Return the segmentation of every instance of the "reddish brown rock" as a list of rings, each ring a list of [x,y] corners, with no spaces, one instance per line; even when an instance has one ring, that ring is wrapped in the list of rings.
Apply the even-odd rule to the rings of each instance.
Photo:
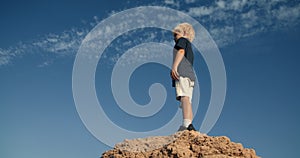
[[[214,137],[205,135],[198,132],[192,131],[185,131],[181,132],[178,132],[173,135],[169,136],[162,136],[150,137],[142,139],[126,140],[116,145],[114,149],[104,152],[102,155],[103,158],[124,158],[122,157],[131,158],[176,158],[180,157],[187,158],[194,158],[198,157],[203,158],[258,158],[255,152],[255,150],[251,149],[244,148],[242,144],[238,143],[231,142],[229,138],[224,136]]]

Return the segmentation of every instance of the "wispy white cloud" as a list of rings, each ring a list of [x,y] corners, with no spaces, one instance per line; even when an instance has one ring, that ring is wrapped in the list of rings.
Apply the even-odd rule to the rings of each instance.
[[[60,34],[49,34],[39,39],[34,41],[27,46],[31,47],[36,48],[43,51],[44,52],[55,53],[61,55],[63,55],[75,53],[79,46],[82,40],[89,30],[87,29],[81,29],[73,28],[73,29],[66,31],[65,31]]]
[[[43,36],[34,40],[25,42],[21,42],[14,46],[8,47],[10,48],[4,49],[0,48],[0,66],[5,65],[11,64],[11,62],[14,58],[22,56],[26,54],[35,53],[35,52],[53,54],[61,56],[70,55],[74,55],[77,51],[80,45],[83,38],[85,37],[89,30],[87,26],[86,28],[73,28],[64,32],[56,34],[51,33]],[[43,64],[37,65],[40,67],[50,65],[52,59],[49,59],[49,61],[43,61]]]
[[[195,0],[185,0],[184,2],[188,4],[195,3],[197,1]]]
[[[300,15],[300,4],[299,4],[295,6],[281,6],[277,9],[272,10],[271,13],[280,23],[281,24],[284,24],[284,26],[288,26],[291,23],[297,23],[299,21]],[[279,25],[281,26],[283,25]]]
[[[164,0],[164,3],[167,5],[178,7],[180,7],[180,1],[176,0]]]
[[[122,36],[116,39],[110,44],[108,49],[114,49],[111,51],[115,53],[108,55],[101,56],[107,61],[105,62],[112,64],[116,63],[123,54],[124,53],[130,49],[140,44],[153,42],[162,43],[168,45],[172,45],[173,41],[169,39],[164,38],[163,36],[168,36],[165,34],[169,34],[171,33],[163,30],[152,30],[140,29],[138,30],[134,30],[128,33],[123,34]],[[136,55],[137,58],[134,59],[134,61],[130,61],[129,57],[127,63],[139,62],[144,61],[153,57],[156,54],[151,53],[147,54],[140,52],[141,53],[137,52],[135,52],[139,54],[143,54],[142,56]],[[170,34],[169,37],[173,37]],[[152,51],[147,51],[150,52]]]
[[[20,43],[15,47],[10,47],[6,49],[4,49],[0,48],[0,66],[2,65],[6,65],[11,64],[11,62],[14,58],[19,57],[20,57],[24,54],[25,50],[26,48],[27,50],[27,46],[21,43]]]
[[[300,20],[300,4],[293,1],[281,0],[236,0],[230,1],[218,0],[213,3],[209,6],[205,6],[191,7],[187,9],[186,13],[194,17],[200,21],[206,28],[210,32],[212,36],[220,47],[228,45],[233,43],[243,38],[267,31],[277,30],[289,28],[299,24]]]
[[[42,63],[36,66],[40,68],[48,66],[52,64],[53,62],[54,61],[50,59],[50,60],[45,61]]]
[[[187,0],[183,1],[175,0],[166,0],[161,4],[155,4],[175,8],[185,12],[199,21],[209,32],[220,48],[232,44],[241,39],[244,38],[268,31],[286,29],[297,25],[300,21],[300,4],[294,1],[280,0],[233,0],[231,1],[219,0],[212,2],[208,5],[202,6],[194,0]],[[51,33],[30,41],[21,42],[13,46],[6,48],[0,48],[0,66],[10,64],[14,58],[20,57],[30,52],[47,53],[53,54],[58,56],[75,55],[83,39],[93,27],[101,21],[101,18],[94,16],[92,21],[84,21],[85,26],[78,28],[72,28],[57,34]],[[141,37],[123,41],[116,41],[114,47],[116,51],[114,56],[107,57],[114,63],[120,56],[119,52],[126,47],[134,46],[135,44],[145,42],[151,42],[163,34],[154,33],[150,33],[146,36],[141,36]],[[46,66],[51,64],[54,60],[50,59],[46,61],[41,61],[40,67]],[[113,27],[107,27],[106,34],[113,33],[114,29],[119,29]],[[167,41],[158,41],[163,43],[167,43]],[[110,14],[116,13],[113,10]],[[164,18],[165,14],[161,17]],[[121,38],[117,40],[123,40]]]
[[[201,7],[197,7],[189,8],[189,12],[188,10],[189,15],[194,16],[202,17],[203,16],[207,16],[213,13],[214,12],[214,8],[202,6]]]
[[[0,50],[0,65],[4,65],[9,64],[12,57],[12,56],[9,52],[9,51],[1,49]]]

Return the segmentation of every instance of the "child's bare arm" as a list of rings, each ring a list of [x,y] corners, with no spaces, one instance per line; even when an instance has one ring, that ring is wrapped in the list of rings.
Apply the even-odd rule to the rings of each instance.
[[[172,79],[177,80],[179,79],[179,75],[177,71],[178,66],[181,61],[183,58],[185,53],[184,49],[179,49],[177,52],[175,57],[173,61],[172,70],[171,75]]]

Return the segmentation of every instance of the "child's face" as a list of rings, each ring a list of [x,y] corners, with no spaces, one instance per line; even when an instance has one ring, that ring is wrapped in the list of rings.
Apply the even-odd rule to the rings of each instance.
[[[178,39],[182,37],[180,34],[173,32],[174,41],[176,42]]]

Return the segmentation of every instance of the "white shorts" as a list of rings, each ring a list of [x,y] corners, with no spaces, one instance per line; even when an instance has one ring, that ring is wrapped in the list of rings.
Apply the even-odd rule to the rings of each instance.
[[[175,82],[176,96],[177,101],[178,100],[180,100],[182,96],[186,96],[189,97],[190,103],[192,102],[193,89],[194,85],[194,81],[191,81],[189,78],[185,77],[180,77],[178,81],[177,79]],[[180,106],[181,108],[181,105]]]

